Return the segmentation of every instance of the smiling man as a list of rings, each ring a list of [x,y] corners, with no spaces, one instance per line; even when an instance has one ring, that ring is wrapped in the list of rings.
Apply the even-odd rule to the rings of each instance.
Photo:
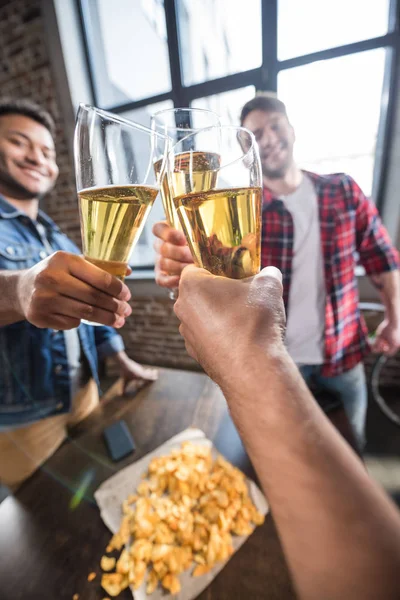
[[[354,180],[346,174],[319,175],[301,170],[295,162],[293,152],[295,136],[283,103],[275,97],[265,95],[254,98],[242,108],[241,124],[254,133],[259,146],[263,176],[264,194],[262,221],[262,266],[275,266],[283,273],[283,296],[287,315],[286,346],[306,381],[320,392],[328,391],[330,400],[322,406],[327,413],[339,403],[343,404],[357,437],[361,449],[364,444],[364,431],[367,402],[367,391],[362,360],[368,349],[366,328],[358,309],[358,294],[355,270],[357,258],[380,291],[386,311],[385,318],[377,330],[375,350],[394,354],[400,346],[400,299],[399,258],[380,219],[374,204],[366,198]],[[154,225],[154,232],[157,237],[156,248],[159,254],[156,269],[158,284],[170,288],[177,287],[181,270],[192,260],[182,233],[170,229],[164,222]]]
[[[122,339],[113,328],[105,326],[94,327],[81,323],[81,318],[120,328],[131,311],[128,302],[131,293],[124,284],[80,257],[78,249],[39,208],[39,200],[53,188],[58,175],[54,142],[54,124],[49,114],[29,100],[15,101],[0,101],[0,446],[0,482],[15,488],[38,467],[65,439],[67,426],[82,420],[98,403],[98,359],[113,355],[116,359],[125,384],[135,379],[156,379],[156,370],[144,368],[126,356]]]

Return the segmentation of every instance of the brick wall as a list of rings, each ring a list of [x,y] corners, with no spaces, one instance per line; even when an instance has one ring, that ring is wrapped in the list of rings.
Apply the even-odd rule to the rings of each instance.
[[[46,211],[76,243],[80,243],[80,236],[73,166],[64,132],[63,122],[50,64],[48,50],[46,45],[43,19],[40,0],[0,0],[0,90],[1,96],[28,97],[42,105],[50,112],[56,121],[57,131],[56,139],[57,157],[60,173],[56,188],[45,200]]]
[[[142,283],[131,279],[128,283],[133,295],[131,303],[133,309],[132,313],[121,332],[122,336],[131,356],[141,362],[148,364],[195,370],[200,370],[199,365],[186,352],[183,340],[179,334],[179,322],[173,312],[173,303],[166,294],[161,295],[157,289],[154,294],[149,293],[149,285],[144,285],[145,293],[141,292]],[[150,287],[157,287],[153,283]]]

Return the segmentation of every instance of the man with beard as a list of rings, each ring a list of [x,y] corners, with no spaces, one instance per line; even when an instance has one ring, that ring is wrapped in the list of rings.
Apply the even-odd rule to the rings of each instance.
[[[385,318],[377,329],[374,350],[393,355],[400,346],[400,298],[399,259],[373,203],[368,200],[354,180],[346,174],[320,175],[303,171],[295,163],[293,155],[295,136],[283,103],[273,96],[258,96],[242,107],[241,124],[254,133],[259,146],[262,167],[264,190],[262,224],[262,267],[275,265],[283,274],[283,295],[287,316],[286,336],[285,340],[289,353],[309,385],[321,392],[328,392],[333,401],[324,402],[322,406],[327,413],[340,402],[344,407],[357,438],[361,450],[364,445],[364,433],[367,402],[367,391],[362,360],[368,349],[366,328],[358,309],[358,294],[355,268],[358,260],[380,292],[386,311]],[[157,253],[156,278],[159,285],[171,288],[177,287],[182,269],[192,260],[183,235],[161,222],[154,226]]]
[[[65,438],[67,427],[85,418],[98,405],[98,359],[113,355],[118,363],[125,387],[132,380],[155,379],[158,373],[153,369],[146,369],[126,356],[122,339],[112,327],[81,324],[81,318],[120,328],[131,311],[128,302],[130,295],[127,285],[82,259],[77,248],[39,208],[39,200],[53,188],[58,175],[54,143],[54,124],[50,115],[38,106],[27,100],[12,101],[4,100],[0,102],[0,414],[0,482],[14,489],[52,454]]]

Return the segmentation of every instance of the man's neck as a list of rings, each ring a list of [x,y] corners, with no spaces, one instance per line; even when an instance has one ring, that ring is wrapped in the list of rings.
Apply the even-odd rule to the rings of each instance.
[[[10,196],[5,193],[2,193],[3,197],[13,206],[22,212],[23,212],[28,216],[34,221],[36,221],[38,213],[39,205],[39,201],[37,198],[26,200],[16,199]]]
[[[303,178],[303,172],[299,169],[295,163],[293,163],[283,177],[278,179],[271,179],[264,176],[263,181],[264,186],[270,190],[274,196],[278,196],[287,195],[292,193],[298,188],[301,183]]]

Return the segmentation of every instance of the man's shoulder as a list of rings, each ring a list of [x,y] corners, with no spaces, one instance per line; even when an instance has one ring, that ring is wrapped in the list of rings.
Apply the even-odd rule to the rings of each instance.
[[[334,204],[338,209],[351,210],[355,209],[361,196],[363,196],[361,189],[352,177],[345,173],[318,174],[306,171],[303,172],[312,180],[314,185],[320,202],[330,205]]]
[[[303,169],[303,173],[309,177],[314,183],[323,186],[330,186],[339,188],[341,187],[355,184],[354,179],[349,175],[345,173],[341,172],[338,173],[320,174],[304,170]]]

